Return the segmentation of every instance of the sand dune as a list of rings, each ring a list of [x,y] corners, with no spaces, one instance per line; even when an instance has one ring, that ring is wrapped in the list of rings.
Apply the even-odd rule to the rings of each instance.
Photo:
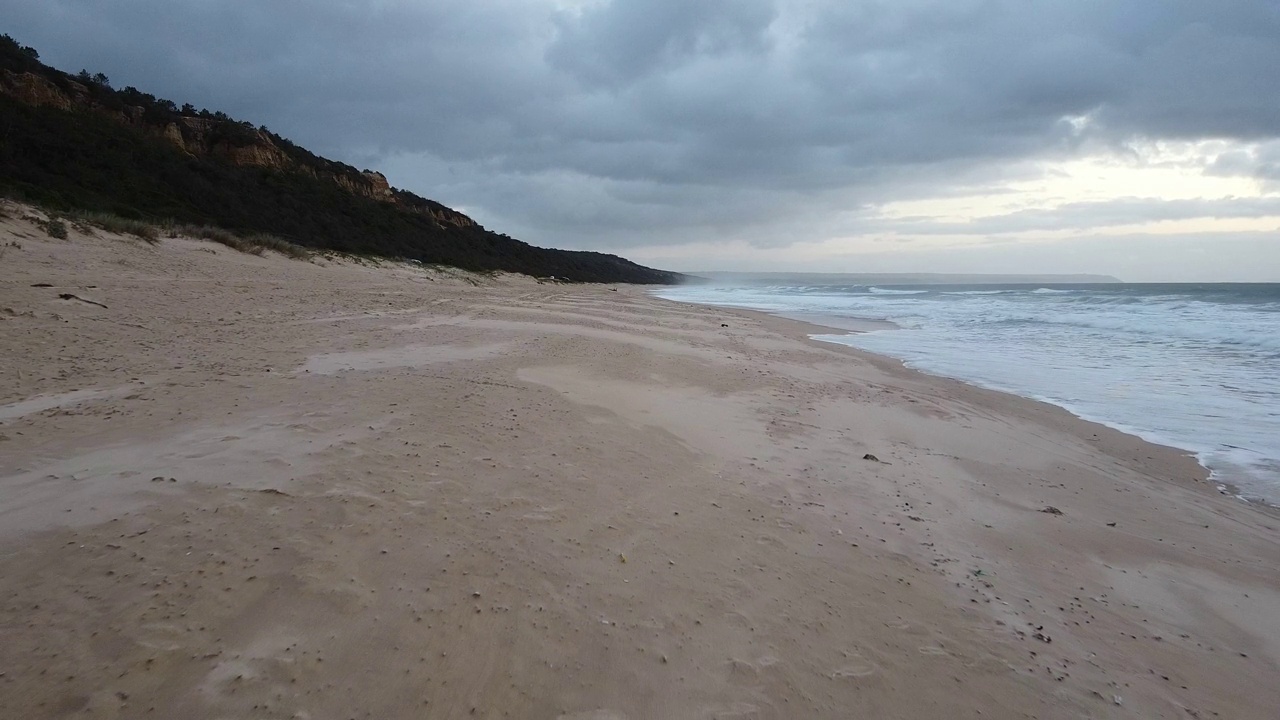
[[[1271,718],[1280,701],[1280,546],[1274,514],[1218,494],[1192,459],[1032,402],[906,371],[884,359],[807,340],[805,324],[748,312],[676,305],[628,288],[541,285],[521,277],[464,279],[419,268],[248,256],[202,242],[169,238],[156,247],[108,235],[55,240],[11,216],[1,227],[0,282],[0,718],[381,718]],[[68,292],[106,306],[58,298]]]

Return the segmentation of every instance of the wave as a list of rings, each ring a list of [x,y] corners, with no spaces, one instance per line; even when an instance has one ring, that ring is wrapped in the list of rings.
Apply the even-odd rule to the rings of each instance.
[[[873,286],[867,289],[870,294],[887,295],[914,295],[925,294],[929,292],[928,290],[901,290],[881,288]]]
[[[898,330],[822,337],[902,359],[908,366],[1059,404],[1083,417],[1197,454],[1218,479],[1275,502],[1280,500],[1280,310],[1280,285],[1041,287],[1033,286],[896,287],[795,285],[788,288],[725,291],[683,290],[681,299],[719,304],[773,306],[767,309],[841,317],[884,318],[898,325]]]
[[[1011,315],[991,319],[997,323],[1042,325],[1047,327],[1062,326],[1119,334],[1133,341],[1134,336],[1156,340],[1163,345],[1193,343],[1199,346],[1219,346],[1256,348],[1268,350],[1280,350],[1280,336],[1254,322],[1248,322],[1244,319],[1224,317],[1220,314],[1205,314],[1198,317],[1176,316],[1155,313],[1140,315],[1133,314],[1073,313],[1054,316],[1025,316]]]

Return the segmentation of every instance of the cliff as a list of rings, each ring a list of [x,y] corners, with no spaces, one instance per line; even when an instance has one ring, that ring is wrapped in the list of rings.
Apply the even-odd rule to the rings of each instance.
[[[320,158],[307,162],[291,155],[281,147],[280,137],[263,129],[229,119],[177,112],[174,116],[157,118],[143,105],[104,103],[90,89],[94,84],[63,78],[59,84],[45,74],[0,70],[0,92],[28,105],[70,111],[76,109],[90,110],[163,139],[191,156],[216,158],[238,166],[259,167],[277,171],[298,172],[331,181],[352,194],[378,201],[395,204],[409,211],[423,214],[438,223],[464,227],[475,226],[474,221],[464,214],[391,187],[384,175],[374,171],[358,171],[352,167]]]
[[[271,233],[310,248],[410,259],[480,271],[498,270],[587,282],[676,283],[683,275],[651,269],[608,254],[538,248],[484,228],[466,215],[437,202],[391,186],[384,175],[316,155],[264,127],[156,97],[134,88],[113,89],[105,75],[68,74],[40,63],[36,51],[0,35],[0,192],[54,208],[96,210],[138,219],[208,224],[243,233]]]

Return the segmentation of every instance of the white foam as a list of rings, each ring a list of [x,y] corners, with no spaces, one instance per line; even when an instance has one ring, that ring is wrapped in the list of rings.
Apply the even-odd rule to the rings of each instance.
[[[1038,288],[948,288],[945,292],[876,293],[853,287],[774,291],[757,288],[677,289],[663,294],[673,299],[718,304],[753,305],[761,309],[885,320],[904,329],[822,338],[893,356],[918,369],[1057,404],[1086,419],[1101,422],[1152,441],[1189,450],[1215,472],[1215,478],[1241,488],[1245,494],[1280,502],[1280,302],[1265,294],[1236,297],[1231,286],[1203,289],[1163,288],[1158,292],[1120,286],[1106,290]]]
[[[914,295],[925,294],[929,292],[928,290],[904,290],[873,287],[868,288],[868,292],[872,294],[885,295]]]

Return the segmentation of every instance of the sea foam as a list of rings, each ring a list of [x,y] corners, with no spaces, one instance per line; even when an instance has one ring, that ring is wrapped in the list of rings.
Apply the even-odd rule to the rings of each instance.
[[[1057,404],[1082,417],[1193,453],[1222,481],[1235,486],[1251,498],[1280,503],[1280,284],[1122,285],[1081,286],[942,286],[878,287],[834,285],[752,287],[684,286],[659,291],[663,297],[684,301],[744,307],[783,313],[889,321],[901,329],[818,337],[899,358],[910,367]]]

